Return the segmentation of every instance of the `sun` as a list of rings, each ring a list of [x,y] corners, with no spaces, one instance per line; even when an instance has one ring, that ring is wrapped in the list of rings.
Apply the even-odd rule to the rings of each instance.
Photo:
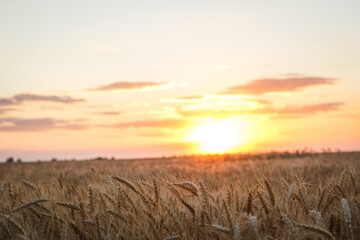
[[[199,144],[198,151],[204,153],[222,153],[229,152],[235,148],[242,144],[244,135],[242,135],[241,126],[241,122],[237,120],[231,119],[226,119],[224,120],[212,120],[204,123],[200,125],[194,127],[192,131],[187,138],[188,140]]]

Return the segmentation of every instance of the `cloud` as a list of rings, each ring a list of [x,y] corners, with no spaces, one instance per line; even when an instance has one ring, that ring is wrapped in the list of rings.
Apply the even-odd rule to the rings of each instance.
[[[123,112],[109,111],[106,111],[102,112],[95,112],[95,114],[109,116],[116,116],[122,113]]]
[[[192,96],[178,97],[173,99],[184,100],[192,100],[196,99],[195,100],[199,99],[203,99],[205,97],[201,95],[196,95],[198,96]]]
[[[169,131],[160,131],[157,129],[153,131],[148,132],[150,131],[145,132],[141,131],[136,134],[137,136],[144,137],[156,138],[159,137],[169,137],[173,136],[173,133]]]
[[[74,123],[69,121],[52,119],[53,118],[46,118],[28,119],[8,118],[6,119],[0,119],[0,131],[16,132],[23,131],[37,131],[35,132],[41,131],[45,131],[57,129],[81,130],[88,128],[87,125]]]
[[[15,109],[11,108],[0,108],[0,114],[1,114],[5,113],[9,111],[13,111]]]
[[[187,96],[183,97],[167,98],[165,98],[160,100],[161,102],[168,103],[183,103],[200,102],[206,100],[204,97],[205,96]]]
[[[99,88],[89,89],[89,91],[109,91],[128,90],[140,90],[152,88],[156,88],[163,87],[171,84],[167,83],[147,82],[116,82],[111,84],[110,84],[98,87]]]
[[[315,77],[303,77],[295,76],[297,77],[279,78],[268,78],[258,79],[239,86],[232,86],[222,93],[234,94],[259,95],[274,92],[295,92],[307,87],[317,86],[322,85],[331,85],[335,84],[335,80],[331,78]]]
[[[14,103],[13,99],[4,98],[0,98],[0,106],[3,105],[13,105]]]
[[[320,112],[324,112],[337,111],[343,103],[337,102],[333,102],[331,103],[327,103],[307,105],[290,105],[279,108],[267,107],[252,109],[235,109],[223,110],[209,109],[187,110],[182,110],[178,113],[184,117],[193,117],[197,118],[210,117],[219,117],[219,118],[232,116],[243,115],[276,115],[282,118],[293,118],[308,115],[316,114]]]
[[[186,120],[174,119],[163,119],[161,120],[151,120],[137,121],[120,123],[109,125],[102,125],[102,127],[121,128],[119,129],[128,128],[181,128],[187,126],[187,122]]]
[[[315,104],[311,105],[295,106],[286,106],[283,108],[278,109],[270,108],[266,108],[259,110],[259,113],[264,114],[280,114],[285,115],[283,114],[290,115],[294,115],[303,114],[301,115],[315,114],[319,112],[326,112],[338,110],[341,105],[343,105],[343,103],[337,102],[333,102],[331,103]]]
[[[24,93],[26,94],[19,94],[14,96],[13,99],[17,102],[19,103],[29,101],[35,101],[52,102],[63,103],[67,104],[74,103],[82,102],[85,100],[83,99],[77,99],[67,96],[44,95],[40,95],[32,94]]]
[[[14,96],[11,98],[1,98],[0,101],[0,105],[18,105],[25,102],[37,101],[40,102],[52,102],[66,104],[70,104],[74,103],[83,102],[86,100],[82,99],[78,99],[67,96],[46,95],[41,95],[28,93],[24,93],[22,94],[18,94]]]
[[[244,96],[237,95],[215,94],[207,94],[203,95],[199,95],[179,97],[168,98],[164,98],[160,100],[161,102],[166,103],[208,103],[206,104],[214,103],[215,105],[219,103],[220,102],[228,104],[249,104],[253,103],[262,104],[264,105],[273,103],[271,101],[262,99],[244,98]]]

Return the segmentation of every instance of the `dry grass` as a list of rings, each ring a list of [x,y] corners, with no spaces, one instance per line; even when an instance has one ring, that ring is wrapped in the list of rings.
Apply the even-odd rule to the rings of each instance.
[[[282,159],[250,156],[240,158],[236,156],[208,156],[188,158],[124,161],[101,160],[95,161],[0,164],[0,239],[192,239],[354,239],[360,235],[360,210],[359,181],[360,153],[324,153],[295,158]]]

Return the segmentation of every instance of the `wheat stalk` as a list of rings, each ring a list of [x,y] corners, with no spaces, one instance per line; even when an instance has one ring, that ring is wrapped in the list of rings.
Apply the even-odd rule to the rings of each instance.
[[[198,196],[199,189],[198,188],[194,183],[190,182],[183,182],[181,183],[174,183],[173,185],[183,189],[191,193],[196,196]]]
[[[178,230],[178,231],[182,233],[183,230],[182,225],[180,221],[176,215],[171,211],[169,207],[165,206],[166,210],[169,215],[173,220]]]
[[[321,212],[322,216],[323,215],[327,212],[328,208],[329,208],[336,198],[336,196],[332,196],[334,197],[328,199],[322,211]]]
[[[258,235],[259,237],[259,233],[257,223],[257,217],[255,216],[249,216],[249,219],[252,227],[257,237]]]
[[[230,226],[231,234],[234,236],[235,231],[234,226],[234,224],[232,216],[226,203],[224,199],[223,201],[223,204],[224,206],[227,219],[229,226]]]
[[[21,210],[22,209],[37,203],[49,201],[49,199],[45,198],[36,198],[38,199],[34,199],[27,202],[18,206],[19,207],[14,208],[13,212],[16,212]]]
[[[297,239],[298,237],[298,232],[293,223],[288,217],[286,214],[282,214],[282,216],[285,221],[291,230],[293,238],[293,239]]]
[[[302,189],[300,185],[298,189],[299,191],[299,195],[302,203],[305,210],[306,214],[309,214],[309,210],[307,198],[306,197],[302,190]]]
[[[264,181],[266,188],[267,191],[272,205],[275,206],[275,199],[271,186],[266,178],[265,177]]]
[[[318,211],[320,211],[320,208],[324,198],[325,194],[325,192],[326,188],[322,188],[324,189],[321,191],[320,199],[319,199],[317,207]]]
[[[249,191],[247,200],[246,209],[246,213],[249,215],[251,213],[252,209],[252,198],[253,194],[252,191]]]
[[[25,180],[22,180],[23,184],[33,190],[38,191],[39,188],[33,184]]]
[[[133,185],[129,182],[126,180],[122,178],[117,176],[113,176],[112,178],[117,181],[123,184],[129,188],[130,189],[137,194],[139,194],[139,193],[134,186],[135,185]]]
[[[346,198],[346,196],[343,190],[342,189],[341,185],[336,185],[336,187],[335,185],[336,191],[337,189],[340,194],[342,198]]]
[[[202,195],[202,198],[203,206],[207,208],[208,210],[210,207],[209,200],[207,191],[206,191],[205,187],[201,181],[200,183],[200,187]]]
[[[346,222],[347,225],[350,232],[351,238],[352,239],[354,239],[354,235],[352,226],[352,222],[351,213],[348,201],[346,200],[348,199],[342,199],[341,201],[344,214]]]
[[[262,194],[258,191],[257,190],[257,195],[261,203],[264,210],[267,215],[269,214],[269,210],[265,201],[263,197],[262,198]]]
[[[160,194],[158,185],[156,180],[153,176],[152,181],[153,179],[154,194],[155,204],[157,205],[159,202]]]
[[[89,205],[90,213],[93,213],[94,211],[95,206],[94,205],[94,194],[91,184],[90,184],[88,189],[89,201]]]
[[[115,208],[116,204],[116,203],[114,199],[107,194],[108,193],[103,192],[102,194]]]
[[[17,229],[17,231],[21,233],[23,235],[27,236],[26,232],[25,231],[20,224],[19,224],[14,220],[13,220],[11,216],[8,216],[4,214],[0,214],[0,216],[6,219],[8,223],[10,223],[13,227]]]
[[[107,213],[118,218],[125,223],[128,223],[128,221],[122,216],[118,213],[117,213],[112,210],[106,210],[106,214]]]
[[[80,239],[85,239],[83,240],[91,239],[86,232],[84,232],[78,227],[77,226],[74,222],[70,222],[69,226],[70,224],[70,226],[74,231],[76,235],[78,235]]]
[[[2,191],[3,193],[6,188],[7,184],[6,180],[2,185],[0,189],[0,196],[2,193]]]
[[[208,226],[215,230],[223,233],[230,234],[231,234],[231,230],[230,229],[220,225],[216,224],[211,224],[213,225]]]
[[[291,184],[288,188],[288,191],[286,199],[286,203],[288,203],[293,192],[295,187],[295,184]]]
[[[57,205],[67,208],[81,212],[84,216],[85,214],[85,213],[83,209],[79,206],[75,204],[62,202],[56,202]]]
[[[335,240],[335,237],[328,231],[322,228],[315,226],[308,225],[302,224],[298,224],[299,227],[304,228],[304,229],[318,234],[333,240]]]
[[[5,233],[12,239],[13,239],[13,237],[9,231],[9,230],[3,221],[0,219],[0,226],[1,228],[4,232]],[[1,232],[0,232],[0,236],[3,236],[1,235],[6,236]]]
[[[355,195],[357,195],[356,181],[355,180],[354,174],[353,174],[349,171],[347,171],[348,174],[350,178],[352,185]]]
[[[187,202],[183,199],[181,198],[179,198],[182,204],[188,209],[191,214],[195,217],[195,211],[194,207],[193,207]]]
[[[179,235],[173,235],[175,236],[170,236],[165,239],[167,240],[176,240],[181,239],[181,236]]]

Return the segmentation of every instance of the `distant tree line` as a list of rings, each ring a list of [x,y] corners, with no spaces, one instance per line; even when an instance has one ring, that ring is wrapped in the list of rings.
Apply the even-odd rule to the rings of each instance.
[[[6,159],[6,163],[11,163],[15,162],[15,159],[13,157],[9,157]],[[20,159],[19,157],[16,161],[16,162],[21,163],[22,161],[21,157]]]

